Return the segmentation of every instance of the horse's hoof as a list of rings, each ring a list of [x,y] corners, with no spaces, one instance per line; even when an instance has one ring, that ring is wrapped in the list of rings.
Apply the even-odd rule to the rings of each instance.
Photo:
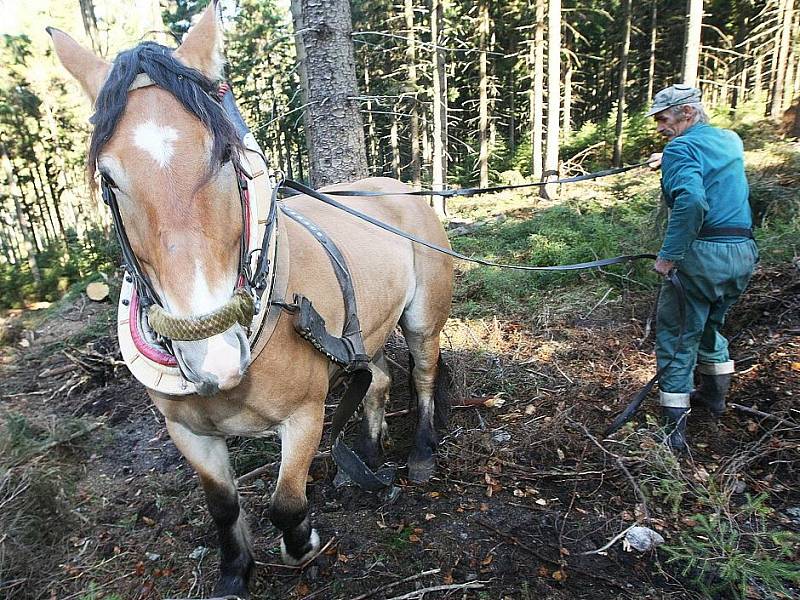
[[[281,554],[284,564],[291,566],[298,566],[302,565],[311,559],[318,551],[321,545],[318,534],[315,529],[312,528],[308,544],[309,548],[300,558],[296,558],[287,552],[284,539],[281,540]]]
[[[247,600],[251,597],[248,590],[246,581],[240,576],[223,576],[214,588],[214,600],[220,599],[231,600],[237,599]]]
[[[430,458],[412,462],[410,461],[408,465],[408,469],[409,473],[408,478],[413,483],[427,483],[435,472],[436,464],[435,458]]]

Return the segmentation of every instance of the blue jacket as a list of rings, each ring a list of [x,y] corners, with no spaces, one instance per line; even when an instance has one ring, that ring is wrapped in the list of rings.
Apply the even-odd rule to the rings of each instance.
[[[737,134],[731,131],[700,123],[692,126],[665,146],[662,159],[662,190],[666,201],[671,210],[667,231],[659,254],[661,258],[672,261],[681,261],[691,243],[696,239],[701,227],[733,227],[750,228],[752,224],[749,202],[749,188],[744,170],[743,145]],[[746,239],[737,237],[713,238],[725,242],[737,242]]]

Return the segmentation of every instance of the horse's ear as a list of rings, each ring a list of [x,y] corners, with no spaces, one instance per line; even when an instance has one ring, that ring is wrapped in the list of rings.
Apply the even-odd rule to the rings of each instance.
[[[90,99],[94,103],[101,88],[111,68],[111,64],[80,45],[71,37],[62,31],[48,26],[46,30],[51,37],[59,60],[66,69],[79,83]]]
[[[199,20],[188,32],[179,48],[175,52],[176,57],[188,66],[197,69],[212,80],[220,80],[223,76],[224,59],[222,45],[222,33],[217,13],[217,0],[212,0]]]

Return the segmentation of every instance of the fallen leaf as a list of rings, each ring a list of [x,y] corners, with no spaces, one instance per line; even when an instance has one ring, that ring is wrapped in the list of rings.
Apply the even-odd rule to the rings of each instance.
[[[552,578],[558,582],[562,582],[566,581],[567,577],[566,573],[562,570],[561,569],[554,571],[552,574]]]
[[[486,566],[488,566],[493,561],[493,557],[490,553],[481,561],[481,565]]]
[[[548,568],[544,565],[540,565],[537,570],[537,575],[540,577],[549,577],[550,573]]]
[[[425,518],[426,521],[429,521],[435,518],[436,516],[435,514],[431,513],[426,513]]]
[[[346,563],[347,563],[349,559],[348,558],[346,555],[340,553],[337,555],[337,559],[339,562]]]
[[[482,512],[487,512],[489,509],[489,505],[486,503],[481,503],[479,509]]]
[[[561,547],[560,550],[560,554],[564,556],[570,556],[570,553],[568,549],[563,547]]]
[[[547,505],[547,501],[545,499],[541,498],[537,499],[535,501],[536,504],[541,506],[545,506]]]
[[[301,581],[295,586],[294,590],[295,594],[299,597],[303,597],[307,596],[310,592],[310,588],[307,583]]]
[[[408,539],[409,539],[409,541],[413,543],[417,543],[420,542],[420,538],[419,536],[415,534],[411,534]]]
[[[156,524],[155,520],[146,516],[142,516],[142,521],[147,525],[151,527],[155,525]]]
[[[446,585],[450,585],[452,584],[454,580],[453,578],[452,571],[448,571],[443,575],[442,579],[444,584]]]

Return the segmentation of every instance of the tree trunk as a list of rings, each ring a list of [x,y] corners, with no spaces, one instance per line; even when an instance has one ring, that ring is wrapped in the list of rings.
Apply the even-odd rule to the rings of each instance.
[[[437,190],[443,190],[446,182],[447,164],[447,96],[443,31],[444,19],[444,0],[432,0],[431,21],[431,40],[434,45],[432,65],[433,103],[433,146],[432,169],[432,189]],[[432,206],[441,217],[446,214],[445,197],[435,195],[432,199]]]
[[[305,106],[304,121],[312,186],[317,187],[364,178],[368,173],[363,125],[359,105],[353,45],[351,37],[352,27],[349,2],[345,0],[292,0],[291,5],[295,34],[295,41]]]
[[[687,20],[683,58],[683,83],[693,86],[697,85],[697,77],[701,44],[701,33],[703,13],[703,0],[687,0]]]
[[[100,46],[96,17],[93,0],[79,0],[81,14],[85,32],[91,43],[92,47],[97,54],[104,54]]]
[[[397,114],[400,107],[395,107],[395,109],[392,113],[391,117],[390,140],[390,144],[392,155],[392,176],[398,180],[400,177],[401,161],[399,143],[398,125]]]
[[[532,76],[530,92],[531,149],[531,170],[532,178],[536,181],[541,180],[543,168],[543,83],[545,0],[536,0],[535,19],[536,23],[534,38],[530,53],[532,70]]]
[[[489,136],[488,126],[489,122],[488,111],[488,66],[487,55],[490,23],[487,0],[481,0],[479,7],[478,25],[479,31],[479,138],[480,142],[479,161],[479,187],[488,187],[489,180],[488,176]]]
[[[615,130],[615,141],[613,155],[613,165],[619,167],[622,163],[623,131],[623,123],[625,107],[625,95],[627,80],[627,69],[630,44],[631,24],[631,0],[623,0],[622,5],[623,33],[623,37],[620,54],[619,77],[617,95],[617,110]]]
[[[567,56],[567,62],[564,80],[564,96],[563,119],[563,137],[565,141],[569,139],[571,135],[571,119],[572,97],[572,84],[573,68],[572,59]]]
[[[780,42],[777,48],[778,56],[774,80],[772,90],[772,94],[770,112],[771,117],[776,120],[780,118],[784,107],[784,84],[787,72],[787,61],[791,40],[791,33],[793,21],[793,8],[794,0],[783,0],[783,9],[780,15],[781,33],[780,38]]]
[[[379,160],[378,139],[375,124],[375,118],[372,112],[373,104],[370,98],[372,94],[370,75],[370,68],[367,55],[364,59],[363,63],[364,75],[364,91],[368,98],[366,105],[367,109],[366,115],[367,125],[367,153],[369,169],[372,174],[379,172],[377,169]]]
[[[548,7],[548,103],[547,126],[547,138],[545,164],[545,169],[549,179],[558,178],[559,141],[560,79],[561,22],[561,0],[550,0]],[[555,193],[556,185],[548,185],[543,188],[544,192],[550,197]]]
[[[510,96],[509,97],[510,107],[508,135],[510,156],[514,156],[516,152],[516,84],[513,68],[510,74],[508,87]]]
[[[756,59],[754,70],[754,96],[759,103],[763,93],[763,60],[764,58],[762,54],[758,52]]]
[[[27,214],[22,205],[22,201],[16,175],[6,149],[5,145],[0,142],[0,157],[2,161],[2,166],[9,188],[9,192],[13,199],[15,207],[17,219],[24,241],[24,249],[29,267],[36,287],[41,287],[42,283],[42,279],[36,258],[36,246],[29,219]]]
[[[418,92],[416,56],[416,39],[414,25],[414,13],[413,0],[404,0],[404,13],[406,28],[406,39],[407,45],[406,56],[408,76],[408,85],[411,96],[410,125],[411,157],[410,165],[412,184],[419,186],[421,179],[420,142],[418,99]]]
[[[646,99],[648,103],[652,101],[654,93],[655,69],[656,60],[657,26],[657,12],[658,0],[652,0],[651,5],[651,18],[650,41],[649,57],[648,78],[647,97]]]
[[[283,126],[279,126],[279,135],[283,142],[286,159],[286,174],[289,179],[294,179],[292,163],[292,157],[290,136],[288,135]]]

